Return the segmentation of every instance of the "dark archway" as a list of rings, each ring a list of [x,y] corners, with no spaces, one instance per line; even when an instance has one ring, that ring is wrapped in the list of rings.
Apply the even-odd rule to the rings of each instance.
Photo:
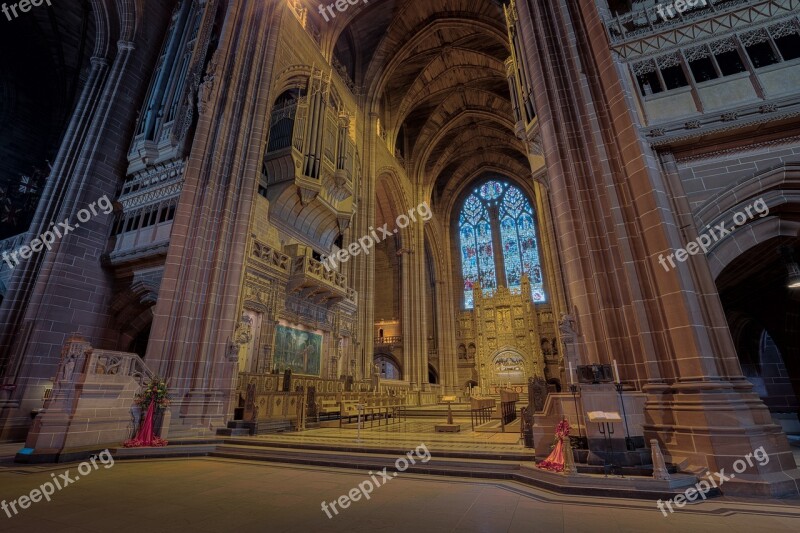
[[[432,384],[438,384],[439,382],[439,377],[438,373],[435,368],[431,365],[429,363],[428,368],[428,373],[429,383]]]
[[[144,358],[146,353],[150,335],[151,329],[152,324],[150,324],[140,332],[131,342],[128,351],[134,353],[138,354],[142,358]]]
[[[797,238],[775,237],[754,246],[735,259],[721,272],[716,281],[743,373],[772,413],[788,413],[797,414],[800,403],[800,338],[798,330],[800,326],[800,289],[788,288],[786,262],[779,249],[788,245],[796,257],[800,256],[800,243]]]

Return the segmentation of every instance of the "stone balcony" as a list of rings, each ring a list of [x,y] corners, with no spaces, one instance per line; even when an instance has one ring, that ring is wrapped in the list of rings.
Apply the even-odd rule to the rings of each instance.
[[[292,258],[289,256],[277,250],[265,243],[258,241],[253,241],[251,252],[251,257],[256,265],[267,268],[268,270],[288,276],[292,271]]]
[[[374,337],[374,345],[379,346],[389,346],[387,345],[396,346],[401,346],[403,342],[402,336],[386,336],[382,337]]]
[[[798,5],[798,0],[706,0],[706,6],[699,2],[680,13],[675,10],[673,2],[657,0],[634,1],[631,11],[623,13],[612,13],[605,16],[605,24],[613,50],[626,60],[637,56],[655,53],[662,49],[693,44],[701,40],[731,33],[794,13]],[[664,7],[672,7],[672,17]]]
[[[333,270],[329,270],[320,262],[308,256],[300,256],[292,259],[288,285],[289,290],[300,294],[300,296],[315,303],[328,306],[332,304],[343,303],[355,310],[357,295],[355,290],[348,287],[347,280],[345,276]]]

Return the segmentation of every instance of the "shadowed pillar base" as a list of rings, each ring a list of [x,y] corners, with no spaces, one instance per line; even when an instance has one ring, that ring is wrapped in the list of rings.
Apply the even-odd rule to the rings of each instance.
[[[226,427],[226,419],[233,419],[233,415],[229,416],[225,411],[229,401],[230,391],[214,390],[210,391],[196,390],[188,392],[182,400],[173,402],[173,416],[170,433],[173,437],[203,436],[215,433],[217,429]]]
[[[724,475],[720,488],[723,493],[774,497],[800,495],[800,472],[797,468],[787,439],[780,426],[774,424],[767,408],[745,379],[731,381],[679,381],[674,384],[652,384],[642,387],[646,395],[644,432],[646,439],[657,438],[669,463],[674,463],[682,470],[720,482],[719,473]]]

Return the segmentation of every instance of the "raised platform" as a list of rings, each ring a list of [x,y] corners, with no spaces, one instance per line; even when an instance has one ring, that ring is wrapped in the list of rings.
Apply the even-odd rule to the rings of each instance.
[[[458,449],[433,440],[424,443],[432,457],[429,462],[411,465],[407,472],[441,476],[452,476],[515,481],[561,494],[586,495],[625,498],[669,499],[697,482],[697,477],[686,474],[674,474],[669,481],[655,480],[649,477],[606,477],[602,475],[580,473],[568,476],[535,468],[530,450],[515,446],[462,446]],[[113,451],[115,459],[153,459],[159,457],[176,457],[201,456],[342,468],[367,471],[394,470],[396,460],[423,443],[411,443],[399,441],[394,444],[371,442],[308,442],[301,436],[280,435],[263,437],[173,441],[168,447],[157,449],[122,449]]]

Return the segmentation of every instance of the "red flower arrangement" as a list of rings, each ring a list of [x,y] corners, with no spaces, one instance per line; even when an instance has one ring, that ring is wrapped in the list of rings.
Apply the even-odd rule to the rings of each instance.
[[[135,396],[134,403],[141,408],[141,410],[145,415],[138,433],[134,439],[127,440],[123,444],[124,447],[162,447],[168,445],[167,441],[154,434],[153,427],[153,418],[156,409],[162,410],[169,406],[171,402],[165,382],[156,376],[145,386],[144,390]]]
[[[171,404],[171,399],[167,391],[166,382],[155,376],[142,392],[135,396],[134,403],[145,412],[153,401],[157,409],[164,409]]]

